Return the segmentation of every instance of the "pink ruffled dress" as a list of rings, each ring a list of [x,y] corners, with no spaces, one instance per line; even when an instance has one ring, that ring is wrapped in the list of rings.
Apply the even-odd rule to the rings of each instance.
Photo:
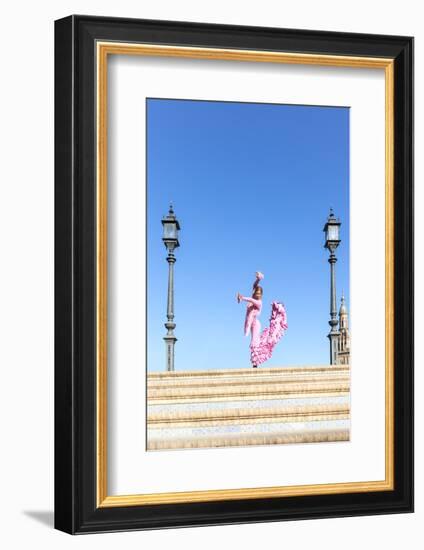
[[[283,304],[275,301],[271,303],[271,314],[269,327],[265,328],[261,334],[261,325],[258,318],[262,309],[262,300],[242,296],[241,300],[248,302],[246,313],[244,328],[244,332],[246,336],[251,332],[250,353],[250,359],[253,366],[257,366],[268,360],[272,355],[274,348],[284,334],[288,327],[286,310]],[[259,273],[253,285],[253,292],[259,284],[259,282],[264,277],[262,273]]]

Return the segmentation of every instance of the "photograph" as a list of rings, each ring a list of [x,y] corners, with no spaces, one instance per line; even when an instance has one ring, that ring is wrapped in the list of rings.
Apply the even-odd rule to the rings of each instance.
[[[350,442],[350,392],[352,333],[349,317],[349,233],[350,107],[153,98],[146,98],[146,194],[147,274],[146,301],[147,451],[313,443]]]

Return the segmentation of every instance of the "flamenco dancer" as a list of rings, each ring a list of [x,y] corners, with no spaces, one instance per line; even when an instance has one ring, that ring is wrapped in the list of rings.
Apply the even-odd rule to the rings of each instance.
[[[244,331],[246,336],[251,332],[250,353],[250,359],[253,368],[257,368],[261,364],[268,360],[271,356],[274,348],[285,332],[288,327],[287,322],[287,317],[284,305],[278,302],[272,302],[270,325],[261,332],[261,324],[257,317],[261,314],[262,304],[263,288],[258,284],[265,276],[260,272],[256,272],[256,277],[253,286],[252,297],[246,297],[238,293],[237,298],[238,303],[243,301],[247,302],[247,307],[245,320]]]

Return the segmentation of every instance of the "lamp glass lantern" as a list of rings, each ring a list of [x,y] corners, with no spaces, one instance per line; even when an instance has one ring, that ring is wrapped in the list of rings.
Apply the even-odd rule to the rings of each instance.
[[[163,234],[162,239],[167,249],[171,251],[176,248],[179,247],[178,232],[180,229],[180,225],[174,214],[173,210],[171,205],[169,210],[168,215],[162,219],[163,230]]]
[[[330,210],[330,214],[325,225],[323,230],[325,234],[325,243],[324,247],[333,252],[338,246],[340,242],[340,227],[341,223],[339,219],[335,218],[334,213]]]

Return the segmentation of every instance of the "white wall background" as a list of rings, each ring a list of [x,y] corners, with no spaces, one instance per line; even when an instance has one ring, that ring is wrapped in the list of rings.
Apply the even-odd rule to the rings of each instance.
[[[424,382],[422,347],[416,349],[416,514],[294,522],[72,537],[52,530],[53,486],[53,20],[74,13],[328,30],[412,35],[416,37],[416,254],[416,309],[419,313],[424,307],[422,286],[418,282],[424,280],[423,244],[424,218],[419,216],[423,197],[423,164],[421,152],[424,146],[423,126],[424,68],[424,30],[420,2],[412,0],[382,1],[357,0],[353,2],[301,0],[289,3],[267,0],[259,2],[242,1],[155,0],[149,3],[105,0],[24,2],[18,0],[3,7],[0,38],[2,45],[0,119],[1,158],[0,167],[0,358],[1,378],[0,389],[1,435],[0,472],[0,544],[7,549],[24,547],[51,548],[134,548],[142,546],[160,548],[209,548],[237,546],[252,550],[266,544],[272,547],[328,549],[342,548],[346,550],[377,545],[389,550],[401,547],[412,549],[423,548],[424,478],[422,466],[424,455],[424,401],[419,394]],[[416,316],[416,338],[419,342],[424,329],[422,317]]]

